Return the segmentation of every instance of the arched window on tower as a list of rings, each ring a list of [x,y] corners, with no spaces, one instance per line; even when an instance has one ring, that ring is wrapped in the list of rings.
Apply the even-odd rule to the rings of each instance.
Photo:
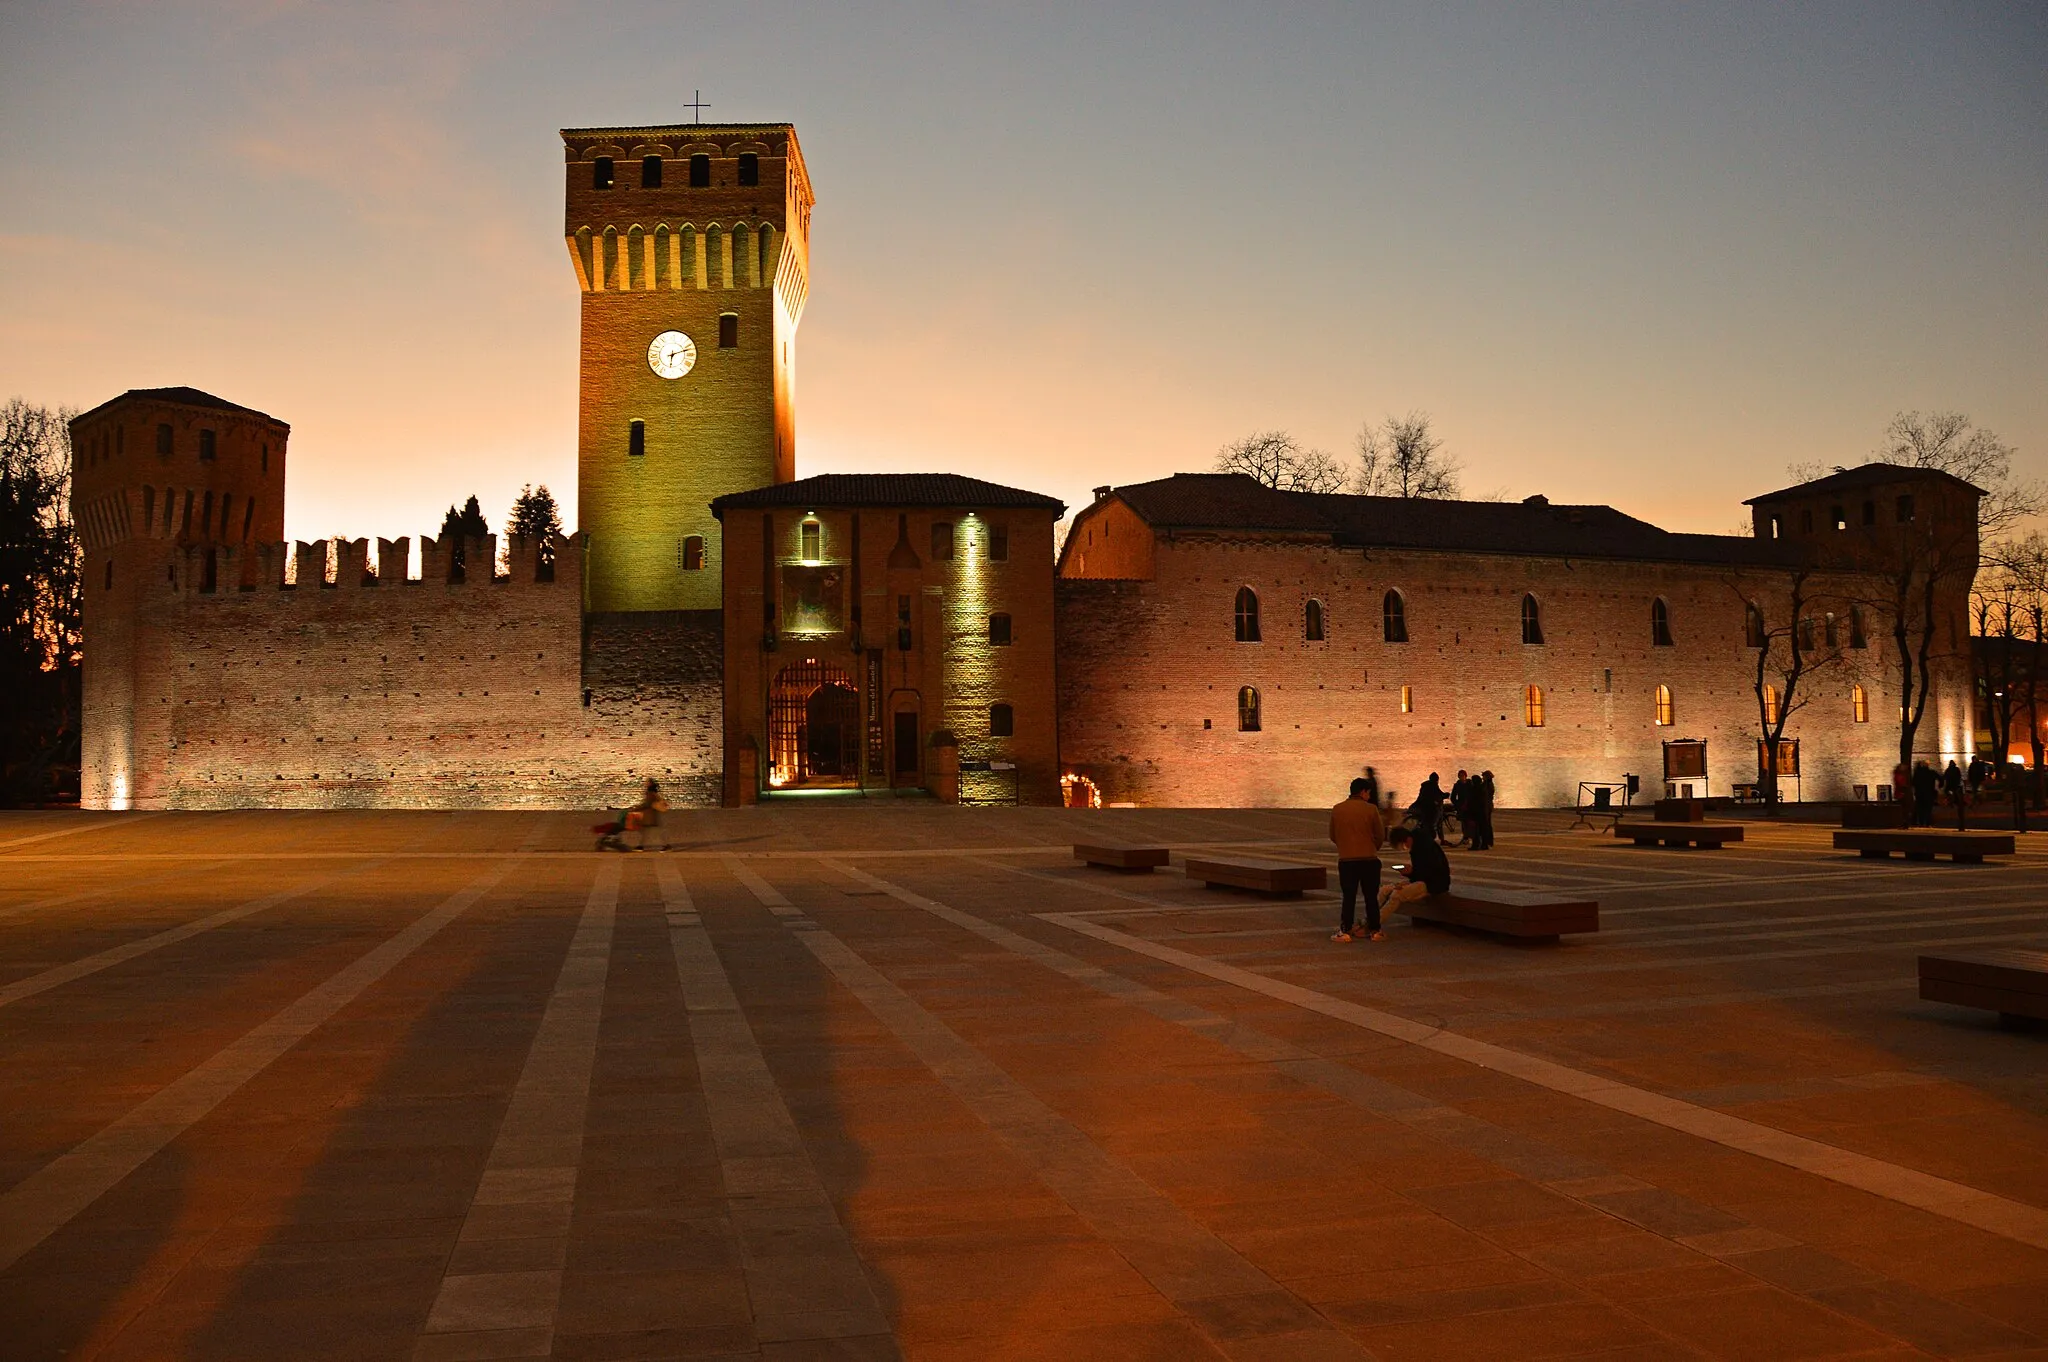
[[[1544,643],[1544,638],[1539,604],[1533,594],[1524,594],[1521,605],[1521,619],[1522,643],[1530,645],[1540,645]]]
[[[1753,648],[1764,648],[1767,642],[1765,622],[1761,610],[1754,602],[1746,603],[1745,614],[1745,630],[1746,646]]]
[[[718,326],[718,348],[735,348],[739,345],[738,335],[739,319],[737,313],[725,313],[720,315]]]
[[[629,427],[629,456],[636,457],[644,456],[646,451],[645,438],[645,422],[640,420],[631,420]]]
[[[1260,696],[1257,689],[1250,687],[1244,687],[1239,690],[1238,703],[1238,722],[1239,732],[1255,732],[1261,730],[1261,711]]]
[[[1765,725],[1776,725],[1780,718],[1780,697],[1777,688],[1772,685],[1765,685],[1763,692],[1763,711]]]
[[[1525,689],[1525,727],[1541,727],[1545,725],[1544,695],[1540,686],[1530,684]]]
[[[1304,639],[1309,642],[1325,642],[1325,631],[1324,610],[1321,602],[1311,598],[1304,606]]]
[[[689,157],[689,186],[693,188],[708,188],[711,182],[710,171],[710,158],[708,154],[698,153]]]
[[[700,571],[704,568],[705,542],[703,535],[687,535],[682,541],[680,557],[682,571]]]
[[[592,186],[594,190],[610,190],[615,184],[614,161],[612,157],[601,156],[594,159]]]
[[[1383,627],[1384,641],[1388,643],[1408,643],[1408,632],[1405,617],[1405,600],[1398,591],[1390,589],[1385,594],[1383,601]]]
[[[1853,722],[1860,724],[1868,722],[1869,715],[1867,693],[1861,683],[1852,684],[1852,714]]]
[[[1660,684],[1655,691],[1655,722],[1657,726],[1672,726],[1675,721],[1673,694],[1669,686]]]
[[[1261,637],[1258,596],[1249,586],[1239,588],[1235,600],[1235,637],[1238,642],[1261,642]]]
[[[663,181],[663,161],[659,155],[650,155],[643,158],[641,169],[641,187],[646,188],[661,188]]]
[[[742,186],[757,186],[759,182],[759,158],[757,153],[748,152],[739,154],[737,170],[737,185]]]
[[[1673,646],[1667,601],[1660,597],[1653,600],[1651,614],[1652,646],[1667,647]]]
[[[1867,647],[1867,638],[1864,617],[1860,606],[1852,606],[1850,610],[1850,647],[1854,649],[1862,649]]]

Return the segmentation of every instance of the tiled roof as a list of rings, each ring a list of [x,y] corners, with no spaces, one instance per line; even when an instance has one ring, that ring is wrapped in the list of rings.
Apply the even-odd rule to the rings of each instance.
[[[955,474],[941,473],[832,473],[721,496],[710,503],[715,516],[726,510],[788,506],[819,507],[936,507],[965,509],[986,508],[1044,508],[1058,516],[1064,513],[1064,504],[1053,497]]]
[[[1797,496],[1820,495],[1916,480],[1941,480],[1983,496],[1984,490],[1941,470],[1880,462],[1873,462],[1849,469],[1838,469],[1828,476],[1747,500],[1744,505],[1752,505]]]
[[[1797,552],[1792,546],[1747,537],[1672,533],[1603,505],[1555,505],[1538,496],[1522,502],[1479,502],[1276,491],[1243,474],[1186,474],[1113,489],[1153,529],[1289,533],[1325,536],[1343,546],[1411,548],[1552,556],[1765,565],[1785,564]]]
[[[242,413],[273,421],[278,419],[257,410],[245,407],[201,390],[186,386],[160,388],[132,389],[82,414],[89,415],[115,403],[133,399],[205,408]]]

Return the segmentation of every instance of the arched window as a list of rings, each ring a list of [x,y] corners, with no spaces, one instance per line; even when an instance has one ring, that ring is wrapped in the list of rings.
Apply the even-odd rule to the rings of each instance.
[[[1521,618],[1522,640],[1524,644],[1540,645],[1544,642],[1539,605],[1533,594],[1524,594],[1521,605]]]
[[[1008,703],[996,703],[989,706],[989,736],[994,737],[1009,737],[1014,735],[1014,708]]]
[[[1673,695],[1669,686],[1660,684],[1655,691],[1655,725],[1660,726],[1672,726],[1675,721],[1675,716]]]
[[[1384,638],[1387,643],[1405,643],[1409,640],[1405,617],[1405,600],[1398,591],[1390,589],[1386,592],[1383,603]]]
[[[1781,537],[1783,529],[1782,517],[1778,515],[1771,515],[1768,522],[1768,538],[1777,539]]]
[[[724,313],[719,317],[718,330],[718,348],[736,348],[738,344],[738,333],[739,319],[736,313]]]
[[[1309,642],[1325,642],[1325,628],[1323,607],[1320,601],[1311,598],[1304,607],[1304,639]]]
[[[608,190],[613,187],[615,179],[613,157],[601,156],[594,159],[592,186],[594,190]]]
[[[1765,685],[1763,693],[1764,722],[1768,725],[1776,726],[1780,718],[1780,696],[1775,686]]]
[[[710,188],[710,156],[700,153],[691,155],[689,159],[689,186],[693,188]]]
[[[1541,686],[1530,684],[1525,689],[1525,727],[1543,727],[1545,722],[1544,698]]]
[[[640,420],[632,420],[629,425],[629,456],[638,457],[645,455],[645,423]]]
[[[1803,652],[1810,652],[1814,650],[1816,645],[1816,636],[1812,619],[1808,617],[1802,617],[1797,624],[1799,646]]]
[[[757,153],[745,152],[738,155],[737,184],[743,187],[759,185],[759,158]]]
[[[1827,612],[1824,617],[1823,637],[1825,646],[1830,649],[1838,648],[1838,639],[1837,616],[1832,612]]]
[[[681,549],[681,566],[684,571],[698,571],[703,569],[705,553],[705,541],[702,535],[689,535],[683,539]]]
[[[1851,694],[1853,722],[1860,724],[1868,722],[1868,703],[1867,694],[1863,686],[1859,683],[1853,685]]]
[[[663,162],[661,157],[657,155],[643,157],[641,171],[641,184],[643,188],[661,188],[663,181]]]
[[[1660,597],[1653,600],[1651,614],[1652,646],[1667,647],[1673,646],[1667,601]]]
[[[1745,615],[1745,634],[1747,646],[1754,648],[1762,648],[1766,646],[1766,629],[1763,615],[1760,609],[1754,602],[1746,604]]]
[[[1258,596],[1250,587],[1241,587],[1235,597],[1235,636],[1237,642],[1261,642]]]
[[[1861,649],[1868,647],[1863,614],[1860,606],[1852,606],[1850,612],[1850,648]]]
[[[168,458],[172,456],[174,447],[173,427],[168,423],[159,423],[156,428],[156,452],[160,458]]]
[[[1238,731],[1249,732],[1261,731],[1260,694],[1255,688],[1245,687],[1240,689],[1238,699]]]

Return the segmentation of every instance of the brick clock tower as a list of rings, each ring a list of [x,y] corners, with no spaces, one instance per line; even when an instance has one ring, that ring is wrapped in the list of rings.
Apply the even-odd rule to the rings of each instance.
[[[813,198],[793,127],[787,124],[687,124],[674,126],[565,129],[567,245],[582,294],[578,455],[580,528],[588,534],[585,608],[595,613],[719,609],[720,526],[708,508],[713,498],[794,478],[794,341],[808,287],[808,231]]]

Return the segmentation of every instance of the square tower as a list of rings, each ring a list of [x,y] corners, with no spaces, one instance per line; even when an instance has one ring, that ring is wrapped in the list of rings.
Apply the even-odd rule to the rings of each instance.
[[[791,124],[710,124],[565,130],[567,244],[582,295],[579,406],[579,515],[587,539],[586,608],[594,612],[719,609],[721,538],[708,504],[719,495],[792,480],[794,473],[794,339],[808,290],[807,236],[813,196]]]

